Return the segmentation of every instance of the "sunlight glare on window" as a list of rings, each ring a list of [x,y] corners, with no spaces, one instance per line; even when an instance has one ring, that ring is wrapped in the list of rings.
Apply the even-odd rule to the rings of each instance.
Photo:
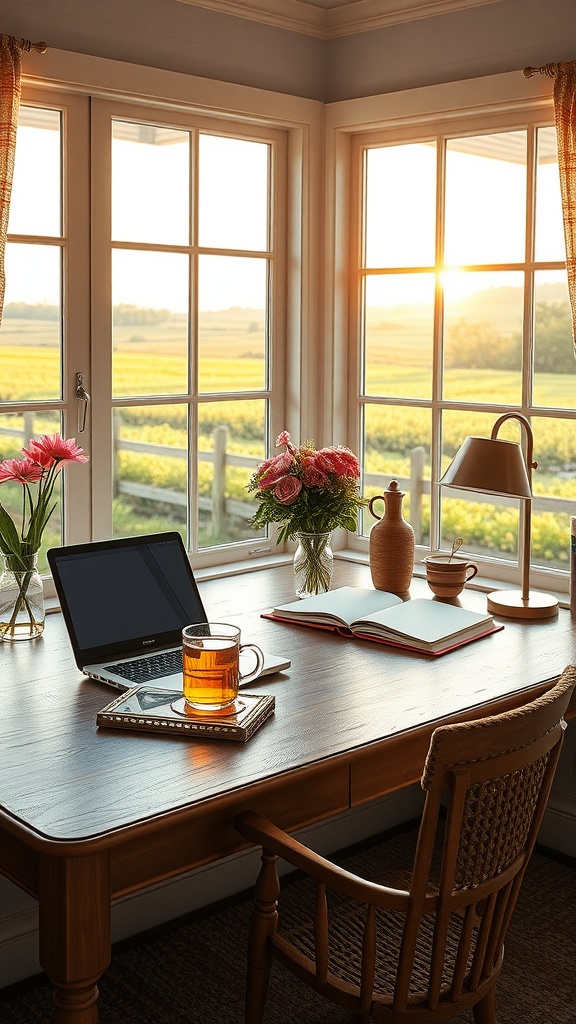
[[[436,179],[436,146],[432,143],[383,147],[368,149],[365,156],[365,184],[366,206],[365,229],[365,267],[400,267],[433,266],[435,259],[435,201]]]
[[[222,248],[253,251],[267,251],[269,247],[269,176],[270,146],[264,143],[200,133],[199,140],[199,245],[204,248]]]
[[[525,253],[526,154],[526,132],[503,132],[490,135],[448,140],[446,144],[446,215],[444,261],[447,267],[486,264],[498,264],[523,261]]]
[[[189,172],[190,150],[189,132],[126,121],[112,121],[112,237],[117,241],[125,241],[185,245],[189,243],[190,227],[189,202]]]
[[[10,206],[8,234],[60,237],[62,232],[61,215],[61,115],[60,111],[22,105],[19,114],[13,183]]]

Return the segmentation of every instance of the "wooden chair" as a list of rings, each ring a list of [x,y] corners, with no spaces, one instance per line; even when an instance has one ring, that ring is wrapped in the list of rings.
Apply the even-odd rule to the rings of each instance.
[[[390,884],[362,879],[316,854],[259,815],[247,810],[236,822],[240,834],[263,848],[249,937],[246,1018],[247,1024],[259,1024],[263,1017],[272,960],[277,959],[326,998],[357,1013],[363,1021],[447,1021],[472,1008],[475,1024],[496,1024],[494,989],[502,966],[504,939],[547,801],[563,738],[563,717],[576,682],[576,667],[569,666],[552,689],[528,705],[496,716],[437,728],[432,736],[421,782],[426,798],[411,872]],[[304,899],[284,917],[276,864],[279,856],[314,880],[309,906]]]

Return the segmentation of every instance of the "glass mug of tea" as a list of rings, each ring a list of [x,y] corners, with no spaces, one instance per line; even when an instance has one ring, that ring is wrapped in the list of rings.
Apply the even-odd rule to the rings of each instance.
[[[257,677],[263,668],[264,658],[262,651],[255,644],[240,644],[240,629],[234,625],[214,622],[187,625],[182,631],[183,651],[183,689],[185,705],[195,710],[218,711],[232,704],[236,700],[240,683],[246,683]],[[257,661],[252,672],[241,674],[240,669],[240,652],[252,651]]]

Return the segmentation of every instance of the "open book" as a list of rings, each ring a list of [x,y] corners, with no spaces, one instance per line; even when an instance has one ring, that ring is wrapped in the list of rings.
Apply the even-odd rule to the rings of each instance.
[[[471,611],[460,606],[437,601],[432,598],[403,600],[395,595],[371,589],[344,587],[329,592],[279,606],[266,616],[272,619],[331,629],[343,635],[378,641],[416,651],[437,655],[502,629],[502,625],[496,625],[490,614]]]

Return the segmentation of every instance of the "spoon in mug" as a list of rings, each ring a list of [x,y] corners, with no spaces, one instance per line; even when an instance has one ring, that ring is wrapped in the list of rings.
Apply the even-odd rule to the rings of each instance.
[[[450,555],[447,562],[450,562],[452,558],[462,545],[463,543],[463,538],[459,537],[454,539]]]

